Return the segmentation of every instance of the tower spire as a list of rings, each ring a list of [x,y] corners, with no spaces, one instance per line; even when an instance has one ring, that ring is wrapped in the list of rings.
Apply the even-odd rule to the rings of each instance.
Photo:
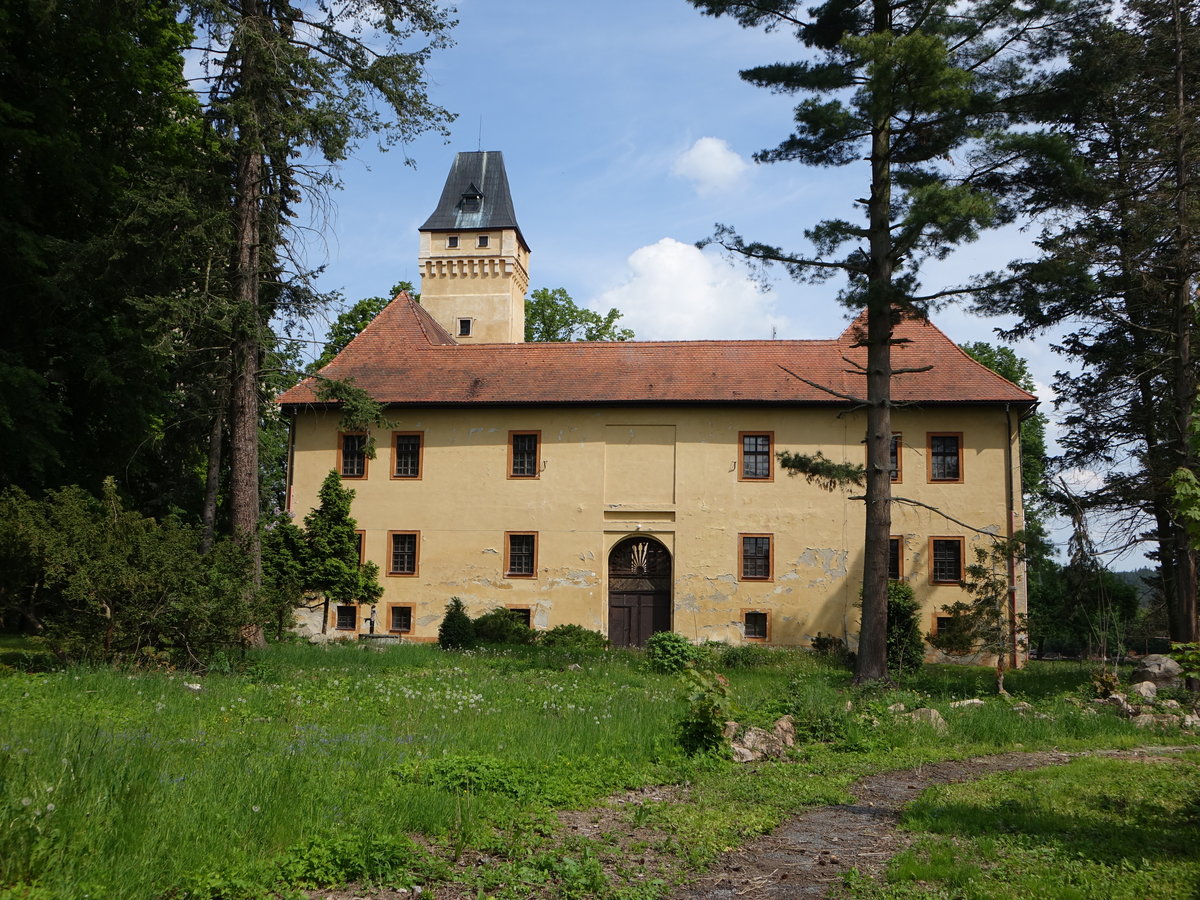
[[[420,228],[419,262],[422,274],[422,303],[438,322],[462,343],[515,343],[524,341],[524,295],[529,283],[528,266],[530,252],[517,223],[502,155],[498,150],[457,153],[435,211]]]

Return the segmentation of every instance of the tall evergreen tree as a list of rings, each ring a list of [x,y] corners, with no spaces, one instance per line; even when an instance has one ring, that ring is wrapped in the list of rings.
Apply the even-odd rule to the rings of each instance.
[[[95,491],[112,474],[142,509],[197,508],[194,449],[205,429],[196,400],[183,385],[199,385],[207,362],[208,324],[221,318],[209,308],[221,285],[210,276],[212,247],[221,245],[225,194],[212,174],[220,155],[184,79],[182,50],[192,39],[175,0],[78,0],[68,6],[36,0],[14,0],[0,12],[0,269],[5,274],[5,318],[0,333],[0,481],[35,491],[73,482]]]
[[[1084,14],[1084,6],[1063,0],[941,2],[935,0],[829,0],[808,10],[800,0],[689,0],[705,14],[731,17],[744,27],[787,28],[812,55],[812,59],[761,66],[740,73],[746,81],[778,92],[803,95],[795,111],[795,131],[776,148],[756,154],[758,162],[798,161],[815,166],[839,166],[866,159],[869,169],[858,224],[839,218],[818,223],[807,232],[813,252],[799,255],[762,242],[748,242],[728,227],[719,226],[714,239],[730,251],[759,264],[781,263],[796,280],[820,280],[841,272],[849,281],[841,296],[849,306],[866,309],[866,322],[859,339],[867,352],[862,396],[849,398],[867,408],[866,518],[862,623],[855,680],[885,679],[888,545],[891,519],[889,467],[891,396],[893,326],[900,315],[922,315],[930,304],[962,292],[954,288],[922,293],[916,276],[923,260],[942,257],[983,229],[1011,218],[995,175],[1004,158],[982,152],[981,140],[1021,120],[1030,83],[1030,66],[1054,52],[1055,36],[1065,21]]]
[[[1067,432],[1063,440],[1066,466],[1108,469],[1104,484],[1079,498],[1084,508],[1119,515],[1130,544],[1151,540],[1161,572],[1172,638],[1180,641],[1197,640],[1196,556],[1170,479],[1175,471],[1200,472],[1195,443],[1190,438],[1195,422],[1200,306],[1197,290],[1200,254],[1200,9],[1176,0],[1130,0],[1121,18],[1085,32],[1074,47],[1070,67],[1054,75],[1045,96],[1059,99],[1042,110],[1050,135],[1031,138],[1045,150],[1025,172],[1030,209],[1057,211],[1065,223],[1042,234],[1040,260],[1014,264],[1006,289],[985,297],[983,309],[1017,314],[1021,320],[1011,333],[1023,336],[1056,327],[1068,330],[1057,348],[1071,360],[1073,371],[1061,373],[1056,384]]]
[[[432,50],[448,43],[446,32],[453,23],[434,0],[353,0],[347,3],[298,6],[284,0],[189,0],[187,6],[207,43],[207,108],[217,130],[228,142],[231,162],[228,172],[232,236],[227,264],[233,312],[230,324],[229,510],[232,529],[256,550],[260,503],[259,429],[263,354],[272,343],[271,322],[280,313],[296,315],[296,304],[311,300],[302,272],[294,271],[286,224],[302,200],[302,191],[331,184],[329,173],[305,165],[301,160],[314,157],[334,164],[344,158],[357,141],[377,133],[388,141],[405,140],[428,128],[444,127],[450,116],[427,100],[422,69]],[[296,278],[287,290],[289,271]]]

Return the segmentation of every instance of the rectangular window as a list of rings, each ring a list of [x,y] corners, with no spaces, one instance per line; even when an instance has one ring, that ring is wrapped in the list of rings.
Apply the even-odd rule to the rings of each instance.
[[[959,537],[931,538],[930,543],[931,575],[931,582],[937,584],[958,584],[962,581],[963,538]]]
[[[739,436],[739,480],[759,480],[768,481],[773,480],[773,433],[751,433],[741,432]]]
[[[770,535],[740,535],[741,547],[741,580],[770,580],[772,576],[772,554],[771,549],[772,539]]]
[[[889,537],[889,544],[888,577],[891,580],[900,580],[903,574],[902,557],[902,549],[903,543],[901,537]]]
[[[962,482],[962,433],[929,433],[928,438],[929,482]]]
[[[336,608],[336,629],[353,631],[357,630],[357,624],[358,608],[354,605],[338,605]]]
[[[508,608],[514,615],[520,621],[528,628],[532,628],[532,624],[531,609],[527,607],[511,607]]]
[[[539,454],[540,432],[510,432],[509,450],[510,460],[509,478],[538,478],[539,466]]]
[[[768,637],[768,613],[760,611],[744,611],[744,635],[746,639],[766,641]]]
[[[485,248],[489,246],[489,235],[478,235],[477,246],[479,248]]]
[[[389,532],[390,552],[388,575],[411,576],[418,574],[419,552],[419,532],[400,532],[395,531]]]
[[[512,577],[533,577],[536,573],[536,554],[537,546],[536,533],[511,533],[506,533],[505,556],[505,574]]]
[[[459,318],[458,320],[457,337],[468,337],[472,335],[472,319],[468,318]]]
[[[406,433],[400,432],[393,432],[393,468],[392,477],[404,479],[420,479],[423,445],[423,432]]]
[[[902,480],[902,457],[901,453],[902,441],[902,434],[893,432],[891,440],[889,458],[889,469],[891,482],[899,484]]]
[[[342,478],[365,478],[367,474],[366,435],[361,433],[339,433],[338,458],[338,467]]]
[[[408,605],[391,605],[389,611],[389,631],[395,633],[408,633],[412,632],[413,607]]]
[[[451,235],[447,237],[447,243],[446,245],[448,249],[454,249],[459,247],[459,236],[455,235]]]

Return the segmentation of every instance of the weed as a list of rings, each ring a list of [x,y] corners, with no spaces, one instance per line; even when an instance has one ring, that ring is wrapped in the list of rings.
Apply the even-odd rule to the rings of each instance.
[[[703,651],[694,645],[683,635],[673,632],[656,632],[646,641],[646,659],[651,669],[661,674],[671,674],[682,672],[688,665],[698,661]]]

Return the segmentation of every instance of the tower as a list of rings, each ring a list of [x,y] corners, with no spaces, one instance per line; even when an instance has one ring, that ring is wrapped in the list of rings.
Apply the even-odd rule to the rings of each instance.
[[[524,341],[524,296],[529,283],[528,266],[530,252],[517,224],[502,156],[498,151],[458,152],[449,173],[436,210],[420,228],[419,262],[422,276],[421,304],[460,343],[516,343]]]

